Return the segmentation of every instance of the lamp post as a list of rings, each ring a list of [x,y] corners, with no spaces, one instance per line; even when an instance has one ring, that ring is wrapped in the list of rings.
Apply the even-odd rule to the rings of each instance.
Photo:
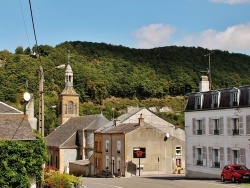
[[[39,119],[38,126],[38,130],[41,134],[43,138],[44,136],[44,73],[45,73],[42,65],[40,65],[39,68]],[[60,65],[51,69],[50,70],[50,71],[56,69],[61,69],[65,67],[65,64],[61,64],[63,65]]]

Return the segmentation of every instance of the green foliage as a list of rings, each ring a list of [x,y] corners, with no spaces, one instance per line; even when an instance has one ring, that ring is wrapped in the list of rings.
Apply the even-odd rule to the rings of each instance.
[[[55,69],[56,66],[67,63],[67,57],[70,50],[70,63],[74,72],[74,88],[80,96],[80,115],[102,112],[110,118],[113,111],[109,109],[115,107],[118,114],[123,110],[129,105],[150,107],[147,103],[151,99],[163,99],[160,103],[154,100],[156,108],[163,107],[167,101],[169,96],[175,97],[184,96],[191,92],[197,92],[201,74],[200,72],[208,69],[208,58],[203,55],[210,53],[211,50],[198,47],[182,47],[172,46],[149,49],[131,49],[126,47],[110,45],[103,43],[96,43],[75,41],[73,42],[65,42],[53,47],[47,45],[35,46],[32,49],[33,52],[39,52],[40,58],[30,57],[30,49],[25,49],[23,53],[12,54],[6,50],[0,51],[0,91],[1,89],[0,97],[4,102],[13,104],[18,107],[22,102],[22,95],[26,91],[25,86],[26,81],[28,81],[28,91],[34,94],[36,101],[36,112],[38,112],[38,68],[41,63],[45,69],[44,74],[45,80],[44,84],[45,100],[45,128],[48,129],[56,124],[56,115],[59,109],[49,110],[50,106],[58,104],[58,96],[62,91],[64,87],[64,71]],[[225,51],[213,50],[215,52],[211,56],[212,89],[218,89],[242,85],[250,85],[250,71],[249,66],[250,56],[241,54],[230,53]],[[171,100],[172,104],[166,104],[173,109],[177,109],[177,111],[183,111],[184,105],[183,101],[178,100]],[[114,98],[121,98],[127,101],[122,104],[113,104],[114,106],[105,105],[106,99]]]
[[[24,52],[23,47],[22,46],[18,46],[15,50],[15,53],[18,54],[23,54]]]
[[[22,141],[4,140],[0,140],[0,148],[1,152],[0,159],[1,163],[0,164],[0,187],[19,187],[26,188],[30,187],[29,177],[34,175],[37,179],[37,181],[41,181],[42,165],[47,161],[47,155],[44,140],[38,136],[36,140],[30,141]]]

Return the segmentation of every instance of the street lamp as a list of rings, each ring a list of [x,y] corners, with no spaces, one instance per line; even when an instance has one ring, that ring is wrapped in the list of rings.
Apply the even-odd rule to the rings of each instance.
[[[39,116],[38,129],[42,136],[43,138],[44,136],[44,73],[45,73],[42,65],[40,65],[39,68]],[[60,65],[49,70],[50,71],[56,69],[60,69],[65,68],[65,64],[61,64],[63,65]]]

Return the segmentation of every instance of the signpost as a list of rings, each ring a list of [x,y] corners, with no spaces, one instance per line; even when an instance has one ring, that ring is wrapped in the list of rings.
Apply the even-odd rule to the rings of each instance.
[[[139,177],[140,175],[140,158],[146,158],[146,148],[142,147],[144,148],[140,147],[134,147],[133,150],[133,158],[139,158]]]

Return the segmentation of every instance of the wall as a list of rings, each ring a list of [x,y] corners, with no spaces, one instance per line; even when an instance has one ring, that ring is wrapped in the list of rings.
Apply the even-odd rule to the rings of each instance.
[[[65,167],[69,167],[69,162],[72,162],[77,160],[77,149],[60,149],[60,172],[63,173],[65,168]]]
[[[137,158],[133,158],[133,148],[136,147],[142,147],[146,148],[146,158],[141,158],[140,160],[140,164],[143,168],[141,171],[140,175],[157,174],[163,174],[171,172],[171,147],[170,143],[166,142],[164,142],[164,138],[165,134],[162,132],[150,126],[145,125],[135,130],[127,134],[126,133],[125,150],[125,161],[126,163],[131,162],[135,164],[139,167],[139,159]],[[130,176],[134,174],[126,172],[126,176]],[[140,174],[136,174],[137,176]],[[166,164],[168,163],[169,165]]]

